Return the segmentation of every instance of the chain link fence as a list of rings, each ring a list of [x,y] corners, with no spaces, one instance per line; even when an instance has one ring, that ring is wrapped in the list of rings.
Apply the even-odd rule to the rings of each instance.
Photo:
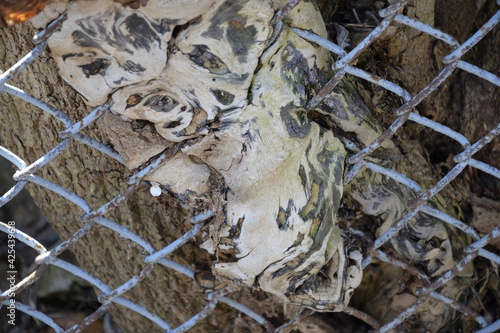
[[[378,13],[383,20],[364,40],[348,53],[335,44],[307,31],[293,29],[297,34],[306,39],[322,46],[338,56],[338,60],[333,65],[336,74],[309,103],[308,108],[314,107],[348,74],[375,84],[401,97],[405,103],[394,111],[398,118],[378,139],[360,151],[356,151],[348,158],[349,170],[345,177],[345,183],[349,183],[360,169],[364,167],[389,177],[410,188],[418,195],[407,203],[408,210],[405,216],[376,240],[365,255],[363,262],[364,268],[374,258],[399,267],[414,275],[425,287],[418,289],[418,297],[415,303],[382,327],[372,318],[359,310],[349,307],[344,311],[366,322],[374,329],[384,332],[395,328],[410,317],[430,298],[443,302],[464,315],[474,318],[481,328],[478,333],[493,332],[500,329],[500,319],[492,323],[467,306],[440,294],[437,290],[448,283],[478,256],[488,259],[494,264],[500,264],[500,256],[483,248],[500,235],[500,225],[481,238],[476,230],[465,223],[427,205],[428,200],[439,192],[459,175],[468,165],[500,179],[500,170],[473,158],[476,153],[500,134],[500,123],[479,141],[472,143],[462,134],[413,112],[414,108],[431,94],[454,72],[460,70],[468,72],[500,87],[500,77],[462,60],[465,54],[500,22],[500,9],[462,45],[453,37],[426,24],[412,19],[399,13],[408,2],[403,0],[394,2]],[[215,292],[205,295],[209,302],[201,311],[178,327],[174,328],[160,316],[125,298],[123,294],[137,285],[150,274],[157,263],[194,279],[194,270],[166,258],[175,250],[196,236],[212,215],[210,211],[192,218],[192,229],[160,251],[155,251],[151,244],[123,226],[102,217],[132,196],[144,177],[152,173],[176,152],[176,145],[166,151],[155,161],[129,179],[130,187],[97,210],[92,210],[85,200],[64,188],[34,174],[62,152],[73,142],[93,147],[111,158],[124,163],[113,149],[79,132],[91,124],[109,109],[110,104],[103,104],[78,122],[73,123],[66,114],[20,89],[7,83],[37,58],[46,47],[46,38],[59,27],[65,19],[64,14],[32,39],[37,46],[28,54],[0,76],[0,90],[34,105],[64,124],[67,129],[59,133],[61,141],[49,152],[30,165],[11,151],[0,145],[0,155],[14,164],[18,169],[13,178],[18,183],[0,197],[0,206],[4,205],[17,195],[29,182],[39,185],[63,197],[83,209],[86,214],[80,219],[81,228],[69,238],[50,251],[36,240],[8,223],[0,223],[0,230],[8,236],[4,239],[20,241],[37,251],[36,263],[41,266],[23,280],[1,292],[0,303],[7,308],[11,303],[9,295],[17,294],[35,282],[49,265],[56,266],[84,279],[102,292],[97,298],[101,306],[84,320],[65,332],[77,332],[101,317],[113,303],[141,314],[164,331],[181,332],[188,330],[210,314],[218,303],[225,303],[252,318],[268,330],[274,329],[269,321],[248,307],[233,300],[225,293]],[[394,83],[349,65],[394,23],[405,25],[431,36],[449,45],[454,50],[443,59],[444,68],[429,85],[413,96],[401,87]],[[436,131],[456,141],[463,147],[463,151],[452,159],[457,164],[433,187],[425,191],[410,177],[364,160],[386,140],[390,139],[408,120],[415,122],[431,131]],[[418,212],[433,216],[469,235],[474,242],[463,249],[465,256],[454,268],[433,279],[411,264],[387,255],[382,247],[403,228]],[[148,252],[141,272],[115,289],[78,267],[58,258],[60,254],[70,247],[79,246],[79,240],[97,225],[108,228]],[[24,312],[49,326],[57,332],[64,332],[63,328],[47,315],[19,302],[15,302],[15,310]],[[277,24],[298,1],[292,1],[275,16]],[[292,329],[300,317],[275,330],[281,332]]]

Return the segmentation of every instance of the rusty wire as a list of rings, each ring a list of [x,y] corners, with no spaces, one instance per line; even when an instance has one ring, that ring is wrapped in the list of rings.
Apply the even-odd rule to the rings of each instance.
[[[441,301],[467,316],[473,317],[481,327],[480,333],[492,332],[500,328],[500,320],[490,323],[470,308],[441,294],[437,290],[455,277],[479,255],[500,265],[500,256],[483,249],[487,244],[500,235],[500,226],[481,238],[474,229],[444,213],[426,205],[427,201],[461,173],[466,166],[475,167],[500,179],[500,171],[496,168],[476,160],[471,157],[500,134],[500,124],[473,145],[463,135],[412,112],[415,107],[432,93],[455,71],[463,70],[478,76],[495,85],[500,86],[499,77],[460,59],[500,22],[500,10],[487,21],[482,28],[461,45],[451,36],[428,25],[409,18],[399,13],[408,0],[397,0],[378,14],[384,19],[368,36],[351,51],[347,52],[333,43],[304,30],[292,29],[300,36],[326,48],[340,57],[333,65],[337,73],[308,104],[308,109],[314,108],[340,81],[347,73],[377,85],[402,97],[405,103],[394,112],[398,119],[383,134],[369,145],[360,150],[355,149],[347,162],[353,165],[345,180],[349,182],[361,168],[367,168],[390,177],[413,190],[417,197],[406,204],[409,209],[404,217],[372,243],[363,262],[363,268],[374,258],[405,269],[422,282],[423,287],[417,291],[417,299],[413,305],[382,326],[368,315],[349,306],[345,312],[363,320],[377,330],[385,332],[396,327],[416,312],[430,298]],[[44,30],[32,39],[36,45],[33,50],[0,76],[0,90],[33,104],[63,123],[66,128],[59,136],[62,140],[52,150],[30,165],[14,153],[0,146],[0,155],[13,163],[18,170],[13,178],[17,181],[16,185],[0,197],[0,207],[15,197],[28,182],[40,185],[72,202],[83,210],[80,229],[66,240],[50,251],[30,236],[16,229],[14,233],[16,238],[38,252],[35,262],[42,265],[10,289],[0,292],[0,302],[5,305],[10,292],[19,292],[35,282],[49,265],[54,265],[83,278],[102,292],[98,299],[102,304],[100,308],[66,332],[78,332],[103,315],[112,303],[128,308],[147,318],[163,330],[170,332],[185,332],[210,314],[219,302],[229,305],[252,318],[268,330],[274,330],[270,322],[252,310],[226,296],[226,292],[213,294],[208,304],[200,312],[174,330],[158,315],[122,297],[125,292],[133,288],[150,274],[156,264],[160,264],[194,279],[194,271],[165,257],[197,235],[213,214],[209,211],[193,218],[193,228],[163,249],[156,251],[150,243],[128,229],[103,217],[131,196],[141,184],[143,178],[154,171],[183,147],[181,142],[168,149],[147,167],[129,178],[130,187],[98,209],[92,209],[83,198],[59,186],[33,174],[69,147],[72,142],[89,145],[123,164],[123,160],[110,148],[80,133],[83,128],[91,124],[110,108],[110,103],[103,104],[81,120],[75,123],[63,112],[30,95],[22,90],[7,83],[31,63],[37,59],[46,47],[46,38],[60,27],[66,17],[64,13]],[[351,66],[358,56],[394,22],[411,27],[445,42],[453,49],[443,60],[445,67],[433,81],[413,97],[405,90],[396,84]],[[400,129],[409,119],[416,122],[422,126],[446,135],[461,144],[464,151],[454,157],[456,166],[432,188],[423,193],[418,184],[408,176],[384,168],[364,160]],[[466,256],[454,268],[442,274],[433,281],[421,270],[384,252],[383,245],[393,238],[419,212],[433,216],[468,234],[475,243],[463,249]],[[85,271],[58,258],[61,253],[71,247],[78,246],[78,241],[97,224],[106,227],[141,247],[147,252],[141,272],[114,289]],[[65,331],[45,314],[17,302],[17,310],[27,313],[59,332]],[[273,24],[278,24],[299,1],[292,0],[273,17]],[[307,310],[301,316],[278,328],[275,332],[284,332],[292,329],[312,312]],[[8,234],[10,226],[0,222],[0,231]]]

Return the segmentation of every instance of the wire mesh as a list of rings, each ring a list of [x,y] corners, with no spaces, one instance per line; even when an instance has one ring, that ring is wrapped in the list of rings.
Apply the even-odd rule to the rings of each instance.
[[[428,201],[459,175],[467,167],[475,168],[500,179],[500,170],[472,157],[500,133],[500,123],[477,142],[472,143],[461,134],[443,125],[414,113],[414,108],[436,90],[453,73],[459,70],[466,71],[500,88],[500,78],[463,60],[464,56],[500,22],[500,9],[474,34],[461,45],[453,36],[399,13],[408,1],[398,0],[378,13],[384,19],[350,52],[344,51],[341,47],[310,32],[296,28],[292,29],[301,37],[322,46],[339,57],[332,66],[337,73],[307,105],[311,109],[316,105],[348,74],[376,85],[401,97],[405,103],[394,111],[398,117],[381,136],[360,151],[354,151],[348,159],[350,170],[345,176],[345,183],[349,183],[362,167],[384,175],[413,190],[418,196],[407,203],[408,211],[397,223],[376,239],[364,258],[363,267],[368,266],[373,258],[400,267],[413,274],[424,286],[417,291],[418,298],[411,306],[381,327],[372,317],[349,306],[345,312],[363,320],[382,333],[393,329],[417,312],[427,299],[432,298],[446,304],[464,315],[474,318],[481,328],[478,333],[494,332],[500,328],[500,319],[492,323],[467,306],[440,294],[437,290],[454,278],[471,262],[479,256],[500,265],[500,256],[483,248],[500,235],[500,225],[481,238],[476,230],[461,221],[427,205]],[[58,29],[66,17],[62,15],[45,30],[32,39],[36,45],[33,50],[0,76],[0,91],[10,94],[36,106],[63,124],[66,129],[58,134],[61,141],[50,151],[29,165],[12,151],[0,146],[0,155],[14,164],[18,170],[13,178],[18,183],[0,197],[0,207],[10,201],[29,183],[37,184],[61,196],[80,207],[85,213],[80,220],[80,229],[56,247],[49,251],[35,239],[6,223],[0,223],[0,231],[34,249],[38,254],[36,261],[40,266],[30,275],[7,290],[1,292],[0,301],[4,306],[9,306],[9,295],[17,294],[35,282],[49,265],[56,266],[86,280],[103,293],[97,298],[102,305],[99,309],[65,332],[78,332],[103,315],[112,303],[125,307],[142,315],[163,330],[169,332],[185,332],[211,314],[218,303],[225,303],[253,319],[268,330],[274,329],[269,321],[251,309],[227,296],[232,289],[207,294],[209,302],[202,310],[180,326],[174,328],[158,315],[127,299],[122,295],[139,284],[149,275],[157,263],[194,279],[194,270],[166,258],[175,250],[196,236],[212,215],[210,211],[192,218],[192,229],[161,250],[155,251],[151,244],[132,231],[104,217],[109,212],[133,195],[144,177],[153,172],[181,148],[179,143],[167,150],[146,168],[129,178],[130,187],[100,208],[93,210],[84,199],[64,188],[34,174],[75,142],[93,147],[115,160],[123,164],[123,160],[114,150],[79,132],[94,122],[110,108],[111,102],[103,104],[74,124],[66,114],[20,89],[7,83],[37,58],[47,46],[45,39]],[[449,45],[452,50],[443,60],[444,68],[428,85],[414,96],[397,84],[350,65],[365,50],[395,23],[402,24],[429,35]],[[409,120],[432,131],[438,132],[456,141],[463,147],[463,151],[454,157],[455,166],[434,186],[425,191],[411,177],[366,161],[367,157],[388,140]],[[456,266],[433,280],[410,263],[398,259],[383,251],[383,246],[401,230],[418,212],[429,215],[457,228],[471,237],[473,243],[463,249],[465,256]],[[78,246],[78,241],[97,225],[107,228],[147,251],[141,272],[114,289],[80,268],[57,257],[71,246]],[[39,320],[58,332],[64,332],[63,328],[47,315],[17,301],[14,308]],[[276,15],[276,25],[298,1],[292,1]],[[286,331],[295,324],[295,320],[275,330],[279,332]]]

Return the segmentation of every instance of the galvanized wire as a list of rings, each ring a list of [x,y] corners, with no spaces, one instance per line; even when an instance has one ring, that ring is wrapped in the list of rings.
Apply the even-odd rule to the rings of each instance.
[[[467,166],[481,170],[500,179],[500,170],[472,157],[500,133],[500,123],[473,145],[461,134],[443,125],[414,113],[413,109],[439,87],[450,75],[458,70],[463,70],[473,74],[496,86],[500,86],[500,77],[462,60],[465,54],[500,22],[500,10],[487,21],[482,28],[461,45],[454,37],[428,25],[400,14],[400,9],[407,4],[407,0],[399,0],[378,13],[384,19],[372,32],[351,51],[347,52],[334,43],[305,30],[293,29],[298,35],[329,50],[340,58],[332,66],[337,73],[308,104],[309,110],[317,105],[340,81],[347,73],[385,89],[401,97],[405,103],[395,111],[397,119],[382,135],[367,146],[360,150],[346,139],[346,147],[351,149],[354,154],[347,159],[351,170],[345,177],[345,182],[349,183],[360,169],[367,168],[390,178],[414,191],[416,198],[407,203],[408,211],[399,221],[373,242],[363,261],[363,268],[374,258],[407,270],[424,284],[418,291],[418,299],[403,312],[382,326],[369,316],[360,311],[349,307],[344,311],[364,321],[374,329],[385,332],[396,327],[418,311],[427,299],[433,298],[474,319],[481,327],[480,333],[493,332],[500,328],[500,321],[490,323],[466,305],[450,299],[436,291],[455,277],[479,255],[500,265],[500,256],[483,248],[500,235],[500,226],[481,238],[474,228],[426,204],[428,200],[459,175]],[[123,160],[114,150],[78,132],[94,122],[111,107],[111,103],[106,103],[96,108],[92,113],[75,123],[63,112],[32,96],[21,89],[7,83],[31,63],[37,59],[47,46],[45,40],[60,27],[66,17],[64,13],[46,29],[33,38],[36,46],[33,50],[0,76],[0,91],[10,94],[36,106],[62,123],[66,129],[59,134],[62,141],[55,144],[53,149],[29,165],[12,151],[0,146],[0,156],[12,162],[18,169],[13,178],[17,183],[0,198],[0,207],[16,196],[28,182],[40,185],[80,207],[84,213],[80,220],[80,229],[52,250],[48,250],[34,238],[4,223],[0,223],[0,232],[7,233],[12,232],[16,239],[37,251],[36,263],[42,264],[37,270],[11,288],[0,293],[0,303],[8,305],[8,295],[12,292],[18,292],[32,284],[39,278],[48,265],[56,266],[85,280],[102,292],[98,299],[103,306],[66,332],[79,331],[103,315],[112,302],[142,315],[163,330],[169,332],[185,332],[211,314],[220,301],[247,315],[268,330],[273,327],[269,321],[248,307],[235,301],[225,294],[232,291],[211,294],[208,305],[190,319],[174,329],[158,314],[153,313],[121,296],[142,282],[151,272],[157,263],[194,279],[193,270],[167,258],[169,254],[197,235],[213,214],[210,210],[192,218],[193,228],[159,251],[155,251],[151,244],[127,228],[103,217],[122,203],[134,193],[144,177],[152,173],[182,148],[182,143],[176,144],[167,150],[148,166],[128,179],[131,186],[112,200],[95,210],[82,198],[66,189],[34,174],[74,143],[89,145],[122,164]],[[351,65],[364,50],[395,22],[410,27],[442,41],[451,47],[452,52],[443,58],[444,68],[429,85],[413,96],[403,88],[394,83]],[[434,186],[424,192],[418,183],[410,177],[367,161],[368,157],[405,124],[408,120],[447,136],[460,144],[464,150],[453,158],[457,165]],[[383,245],[393,238],[419,212],[429,215],[455,227],[470,236],[474,243],[464,248],[465,257],[453,268],[433,280],[416,267],[384,252]],[[58,255],[71,246],[78,246],[78,241],[97,224],[103,226],[143,248],[147,253],[140,273],[129,278],[126,282],[114,289],[80,268],[59,259]],[[32,316],[59,332],[65,331],[44,313],[35,310],[16,301],[16,309]],[[281,10],[276,13],[273,23],[278,24],[299,1],[292,0]],[[284,332],[294,328],[300,319],[295,319],[279,328],[275,332]],[[363,234],[358,231],[350,229],[353,234]]]

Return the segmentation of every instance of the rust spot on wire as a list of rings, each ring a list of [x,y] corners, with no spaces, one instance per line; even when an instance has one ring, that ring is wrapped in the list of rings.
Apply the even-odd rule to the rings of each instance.
[[[42,276],[46,269],[47,269],[48,265],[44,264],[41,264],[38,269],[33,272],[17,284],[16,284],[14,288],[10,289],[7,290],[8,293],[4,296],[0,296],[0,303],[7,299],[11,298],[10,293],[11,290],[14,294],[18,294],[21,292],[26,288],[31,285],[35,282]]]
[[[372,317],[366,313],[351,307],[349,306],[343,311],[346,313],[352,316],[361,320],[369,325],[374,329],[377,330],[380,328],[380,324]]]
[[[274,25],[282,21],[285,16],[301,1],[299,0],[291,0],[280,10],[279,10],[273,18],[271,22],[272,25]]]
[[[75,333],[80,332],[85,328],[90,325],[98,319],[103,315],[104,315],[111,303],[107,303],[109,304],[104,304],[100,307],[93,313],[87,317],[81,322],[77,325],[73,327],[66,331],[64,332],[69,333]]]
[[[122,202],[128,199],[139,187],[140,183],[136,183],[128,188],[119,195],[109,202],[97,210],[82,216],[81,219],[82,222],[87,222],[93,219],[104,215],[118,206]]]
[[[31,39],[34,44],[38,44],[44,41],[51,35],[61,27],[63,23],[67,18],[67,13],[65,12],[62,14],[56,19],[47,26],[48,27],[36,35]]]

